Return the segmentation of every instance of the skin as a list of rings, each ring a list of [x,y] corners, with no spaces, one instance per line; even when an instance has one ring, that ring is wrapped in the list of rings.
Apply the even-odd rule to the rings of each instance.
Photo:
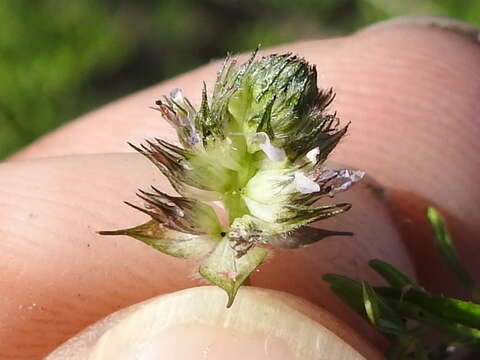
[[[320,223],[323,228],[354,231],[354,238],[331,238],[305,249],[276,251],[252,278],[252,286],[281,291],[289,295],[264,290],[264,299],[241,313],[254,318],[280,301],[288,306],[279,318],[292,314],[295,323],[311,319],[320,327],[311,329],[311,335],[328,328],[336,337],[333,341],[343,341],[368,359],[380,358],[376,349],[382,349],[385,343],[336,298],[320,278],[323,273],[334,272],[379,283],[366,264],[369,259],[379,257],[394,264],[419,279],[430,290],[460,296],[464,294],[436,255],[430,230],[424,219],[425,205],[434,204],[444,212],[462,259],[476,277],[480,277],[479,247],[474,235],[480,233],[480,215],[476,208],[480,195],[477,183],[480,167],[478,159],[480,127],[476,121],[480,110],[480,47],[470,34],[430,25],[399,21],[376,26],[344,38],[300,42],[264,52],[295,52],[317,66],[319,87],[335,87],[338,96],[332,107],[344,122],[352,122],[349,135],[333,154],[333,160],[365,171],[373,177],[340,198],[354,204],[350,213]],[[140,143],[147,136],[156,136],[174,142],[174,133],[155,111],[148,108],[155,100],[175,87],[181,87],[194,104],[199,102],[201,82],[213,83],[218,64],[213,63],[106,106],[69,124],[31,145],[0,165],[0,236],[0,287],[3,291],[0,300],[0,359],[39,359],[87,326],[115,311],[156,296],[204,284],[194,274],[197,263],[167,257],[132,239],[124,237],[99,237],[94,231],[135,225],[147,220],[142,214],[122,205],[123,200],[135,202],[134,190],[152,185],[168,190],[167,183],[145,158],[131,152],[124,142]],[[191,349],[190,358],[199,358],[194,347],[210,336],[216,339],[225,332],[221,320],[201,331],[170,328],[187,338],[184,348]],[[243,356],[256,347],[251,344],[260,329],[237,330]],[[121,334],[142,332],[142,323],[132,328],[119,321],[111,348],[120,343]],[[169,329],[151,340],[154,355],[162,355]],[[280,348],[297,335],[293,331],[278,339]],[[227,347],[208,360],[226,358],[232,349]],[[93,333],[91,347],[106,330],[98,327]],[[167,316],[181,317],[171,308],[163,307],[161,313]],[[256,291],[245,290],[240,296],[255,300]],[[147,308],[157,312],[159,306],[154,302]],[[260,337],[270,335],[270,330],[262,329]],[[291,295],[307,300],[308,305]],[[111,319],[106,326],[114,326]]]

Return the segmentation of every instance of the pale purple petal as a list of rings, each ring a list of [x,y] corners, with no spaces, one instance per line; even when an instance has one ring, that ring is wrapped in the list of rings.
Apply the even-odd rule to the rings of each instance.
[[[329,194],[331,197],[336,193],[345,191],[349,189],[353,185],[364,177],[365,173],[364,171],[347,169],[344,169],[337,171],[337,176],[333,179],[331,184],[332,188]]]
[[[270,140],[268,136],[265,132],[261,132],[254,134],[254,141],[258,143],[261,149],[267,156],[271,161],[282,161],[285,159],[286,155],[284,150],[273,145],[272,145]]]

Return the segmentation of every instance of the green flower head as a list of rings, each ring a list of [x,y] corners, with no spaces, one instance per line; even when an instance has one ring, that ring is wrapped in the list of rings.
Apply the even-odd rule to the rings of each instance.
[[[319,91],[316,84],[317,71],[304,60],[290,54],[266,56],[256,61],[255,52],[245,64],[238,65],[235,59],[227,58],[219,72],[211,96],[204,85],[201,104],[197,110],[183,95],[180,89],[172,90],[170,96],[156,102],[159,111],[176,129],[181,146],[173,145],[159,139],[150,140],[135,149],[150,159],[167,178],[180,196],[170,196],[153,187],[151,191],[140,191],[138,195],[145,203],[144,207],[128,204],[152,217],[149,222],[134,228],[101,233],[112,235],[129,235],[163,252],[177,257],[201,259],[199,271],[204,278],[224,289],[229,296],[228,307],[232,304],[239,287],[266,257],[268,245],[292,248],[308,245],[330,235],[344,235],[350,233],[322,230],[308,226],[312,222],[342,213],[351,208],[347,203],[318,205],[318,201],[344,191],[364,176],[363,172],[349,169],[331,170],[324,167],[324,161],[347,131],[347,126],[340,127],[339,119],[327,110],[334,97],[333,90]],[[228,214],[228,224],[222,224],[208,202],[214,202],[222,206]]]

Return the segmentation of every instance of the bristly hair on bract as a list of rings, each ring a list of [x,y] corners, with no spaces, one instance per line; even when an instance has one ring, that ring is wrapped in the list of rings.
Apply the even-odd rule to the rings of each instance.
[[[336,114],[326,111],[334,98],[333,89],[318,91],[316,68],[293,54],[274,54],[257,59],[255,51],[248,61],[238,66],[236,59],[228,56],[219,72],[210,96],[204,83],[200,108],[195,108],[179,89],[174,89],[169,96],[156,102],[156,108],[176,130],[181,147],[156,138],[139,146],[130,144],[134,149],[148,158],[170,182],[179,196],[169,195],[154,187],[148,190],[139,190],[137,195],[144,202],[143,206],[126,203],[150,216],[150,221],[133,228],[99,232],[105,235],[129,235],[162,252],[176,257],[200,259],[199,274],[210,282],[224,289],[228,295],[227,307],[231,306],[240,286],[265,258],[270,245],[287,248],[296,248],[308,245],[331,235],[352,235],[347,232],[318,229],[308,225],[313,222],[340,214],[348,210],[351,205],[347,203],[318,204],[324,199],[346,190],[364,176],[364,171],[348,169],[331,170],[324,165],[325,160],[347,131],[348,125],[342,127]],[[228,223],[221,223],[208,201],[220,204],[228,214]]]

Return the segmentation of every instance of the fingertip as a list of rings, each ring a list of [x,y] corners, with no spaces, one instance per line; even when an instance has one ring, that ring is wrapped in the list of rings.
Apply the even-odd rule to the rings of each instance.
[[[233,306],[229,309],[225,308],[225,294],[220,289],[213,287],[199,287],[164,295],[133,306],[111,315],[70,340],[48,356],[46,360],[72,360],[88,358],[92,360],[109,358],[122,359],[156,359],[160,357],[164,360],[197,359],[207,355],[209,360],[221,360],[225,359],[238,360],[247,358],[277,360],[287,359],[291,360],[328,359],[333,357],[347,360],[356,359],[381,359],[379,353],[363,340],[344,323],[340,322],[325,311],[290,295],[270,290],[242,287]]]

